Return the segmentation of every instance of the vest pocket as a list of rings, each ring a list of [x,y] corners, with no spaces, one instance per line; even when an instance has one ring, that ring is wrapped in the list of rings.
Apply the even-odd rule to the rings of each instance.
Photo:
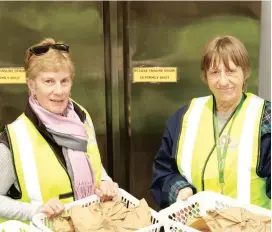
[[[62,200],[60,199],[65,199],[73,197],[74,193],[73,195],[73,192],[67,192],[69,193],[59,194],[59,199]]]

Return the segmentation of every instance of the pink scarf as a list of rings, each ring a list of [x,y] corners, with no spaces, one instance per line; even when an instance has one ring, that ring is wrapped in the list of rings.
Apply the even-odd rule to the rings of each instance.
[[[88,138],[87,131],[84,125],[74,110],[72,102],[69,101],[67,108],[67,113],[66,117],[51,113],[39,105],[38,101],[33,98],[34,97],[29,97],[29,102],[31,107],[34,111],[37,116],[45,126],[52,135],[58,145],[62,146],[64,155],[64,157],[66,153],[69,159],[66,161],[68,172],[71,178],[76,200],[84,198],[94,194],[95,183],[95,179],[93,170],[86,153],[87,149],[87,142]],[[69,144],[81,144],[82,149],[77,150],[70,148],[74,146]],[[69,166],[72,170],[69,173]]]

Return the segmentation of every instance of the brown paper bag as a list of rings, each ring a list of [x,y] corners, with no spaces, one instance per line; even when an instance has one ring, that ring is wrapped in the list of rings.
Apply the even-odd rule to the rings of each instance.
[[[117,230],[121,232],[134,231],[143,228],[147,226],[151,225],[151,215],[149,207],[147,203],[144,199],[142,199],[139,205],[131,208],[129,208],[129,210],[124,220],[119,221],[121,220],[115,222],[116,229],[117,228],[119,229]]]
[[[204,218],[202,217],[197,217],[195,218],[191,218],[187,220],[186,225],[187,226],[188,226],[197,230],[198,230],[202,232],[211,232],[211,231]]]
[[[61,217],[61,216],[57,218],[53,221],[53,227],[54,231],[59,232],[75,232],[74,227],[72,221],[70,217]]]
[[[207,211],[207,215],[203,217],[198,217],[193,219],[189,219],[186,224],[187,226],[191,227],[200,231],[211,232],[271,232],[271,218],[266,216],[262,215],[255,214],[246,210],[242,208],[234,207],[230,207],[232,208],[228,208],[221,210],[213,210]]]
[[[221,210],[207,211],[206,223],[207,223],[212,231],[217,231],[221,227],[224,231],[235,232],[271,232],[271,218],[266,216],[262,215],[255,214],[246,210],[242,208],[234,207],[230,207],[232,208],[228,208]]]
[[[73,223],[74,229],[75,232],[94,232],[92,231],[101,232],[125,232],[134,231],[141,228],[145,227],[151,224],[151,215],[150,210],[145,200],[141,200],[139,205],[128,209],[124,203],[120,201],[113,201],[97,203],[94,203],[87,207],[76,206],[71,209],[70,216]],[[62,229],[68,227],[68,221],[59,220],[55,226],[57,232],[67,232]]]
[[[100,212],[98,211],[95,213],[91,212],[90,208],[88,207],[87,207],[76,206],[71,209],[71,218],[74,225],[75,231],[76,232],[89,232],[99,230],[101,227],[101,225],[103,218]]]

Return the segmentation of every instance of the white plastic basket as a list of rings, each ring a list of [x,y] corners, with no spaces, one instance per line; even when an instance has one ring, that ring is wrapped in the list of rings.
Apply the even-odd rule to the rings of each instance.
[[[164,223],[158,223],[147,227],[137,231],[138,232],[172,232],[175,227],[175,229],[176,231],[181,232],[198,232],[198,231],[171,220],[164,219],[163,222]],[[177,229],[178,227],[178,231]]]
[[[205,216],[207,210],[218,210],[231,207],[239,207],[244,208],[249,211],[253,213],[260,214],[271,217],[272,219],[272,211],[254,205],[248,204],[244,204],[240,202],[236,199],[225,196],[214,192],[208,191],[204,191],[196,194],[190,197],[185,201],[179,201],[173,204],[167,208],[162,210],[159,212],[160,218],[167,218],[176,222],[174,226],[169,227],[169,231],[176,232],[176,231],[181,232],[194,232],[199,231],[192,228],[189,230],[184,230],[183,227],[189,218],[193,218],[199,216]]]
[[[45,214],[40,213],[33,216],[32,220],[32,224],[33,226],[41,231],[46,232],[52,232],[53,230],[53,221],[48,219]],[[82,207],[86,207],[92,204],[93,203],[101,201],[97,195],[92,195],[92,196],[73,202],[69,204],[65,205],[66,210],[65,210],[64,214],[69,212],[69,209],[76,205],[81,205]],[[127,208],[131,205],[135,206],[139,204],[141,202],[140,201],[124,190],[119,188],[119,193],[117,199],[122,200],[126,205]],[[160,230],[156,230],[162,226],[158,224],[159,220],[159,216],[157,212],[150,208],[151,214],[151,223],[154,224],[137,231],[145,232],[150,231],[154,232],[158,232]]]
[[[8,220],[10,221],[6,221],[0,224],[0,232],[37,232],[37,229],[34,229],[32,228],[28,225],[20,221],[14,220]]]

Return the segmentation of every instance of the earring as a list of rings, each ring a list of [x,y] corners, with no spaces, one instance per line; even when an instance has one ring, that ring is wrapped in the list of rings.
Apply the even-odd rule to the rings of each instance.
[[[73,96],[72,95],[70,91],[69,97]]]
[[[37,98],[36,94],[33,94],[33,97],[36,101],[37,99]]]

